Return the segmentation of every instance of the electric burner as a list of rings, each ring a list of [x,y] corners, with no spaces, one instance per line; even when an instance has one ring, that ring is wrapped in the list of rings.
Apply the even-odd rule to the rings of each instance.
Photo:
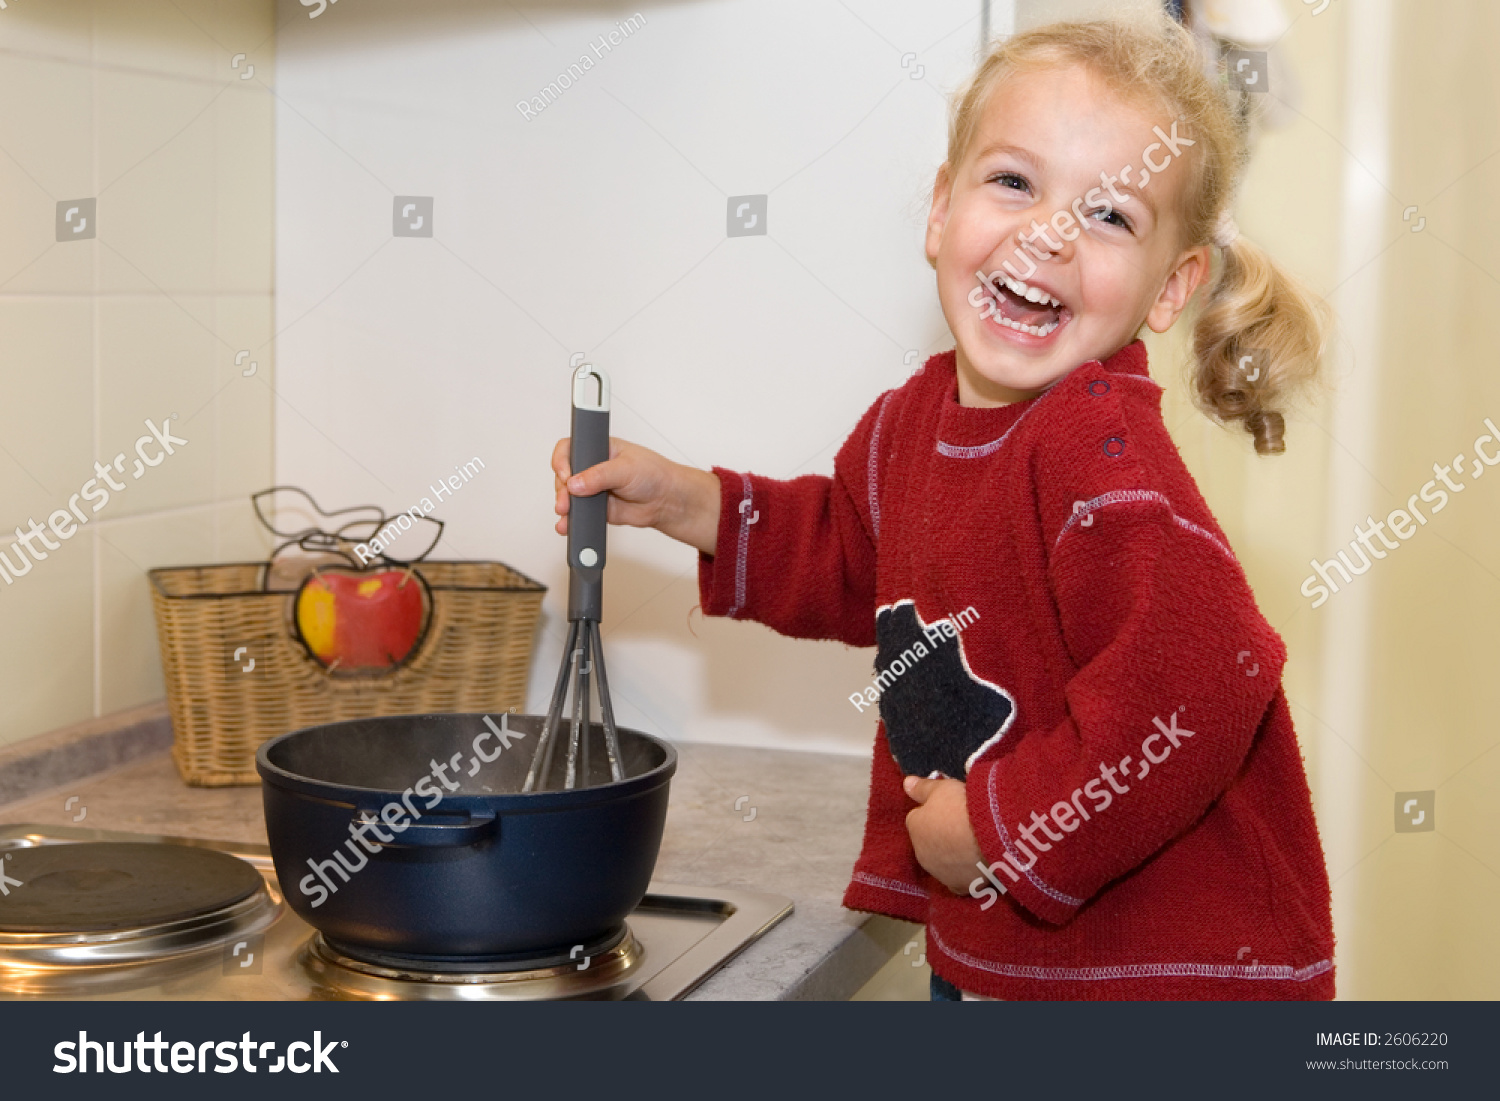
[[[600,957],[624,941],[627,931],[624,924],[586,942],[570,946],[546,949],[534,952],[476,956],[426,956],[391,953],[365,946],[349,945],[320,935],[318,939],[324,942],[328,951],[340,957],[387,970],[436,975],[493,974],[533,972],[577,964],[581,958]]]
[[[17,966],[28,969],[108,967],[172,959],[217,948],[230,938],[252,934],[272,923],[277,908],[261,875],[248,864],[226,853],[183,846],[122,842],[88,842],[76,844],[23,847],[5,851],[3,869],[11,884],[0,900],[0,969]]]
[[[323,997],[370,1000],[482,1000],[500,998],[507,1000],[538,1000],[564,998],[609,998],[617,995],[621,984],[641,963],[645,951],[626,925],[621,927],[589,946],[577,945],[565,954],[558,952],[524,961],[514,959],[494,963],[452,958],[434,967],[432,959],[417,960],[360,950],[359,955],[339,948],[319,934],[310,939],[299,962],[318,992]]]
[[[0,934],[112,933],[185,920],[231,907],[265,889],[261,876],[249,864],[223,853],[180,846],[119,842],[37,847],[8,854],[5,864],[6,875],[23,884],[0,898]]]
[[[537,1000],[542,999],[667,1000],[682,998],[792,911],[791,901],[774,895],[655,882],[624,924],[592,940],[517,957],[416,958],[328,942],[285,905],[268,848],[260,845],[129,834],[66,826],[0,825],[0,857],[7,893],[0,895],[0,1000],[128,997],[134,1000]]]

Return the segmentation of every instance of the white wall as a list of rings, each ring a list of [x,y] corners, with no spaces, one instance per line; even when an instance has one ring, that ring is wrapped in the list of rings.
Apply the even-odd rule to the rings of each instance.
[[[926,191],[943,153],[945,95],[969,73],[979,41],[979,0],[810,4],[802,0],[699,0],[630,7],[585,2],[526,7],[441,0],[421,5],[363,0],[316,9],[281,0],[278,43],[277,184],[277,479],[304,485],[327,507],[377,502],[395,511],[417,503],[435,481],[477,455],[486,468],[436,513],[450,523],[440,556],[500,558],[552,587],[533,671],[531,710],[543,709],[560,657],[566,575],[562,540],[552,532],[550,447],[568,428],[569,358],[579,351],[613,375],[615,433],[700,466],[718,464],[779,477],[831,471],[834,452],[869,402],[912,370],[906,360],[949,345],[921,243]],[[872,725],[846,699],[870,678],[872,652],[782,639],[756,625],[703,620],[696,607],[696,554],[654,533],[613,529],[606,583],[605,642],[619,721],[679,739],[867,751]],[[541,113],[529,119],[513,105],[531,97],[637,9],[646,21]],[[392,238],[394,196],[434,196],[433,238]],[[767,193],[767,236],[726,238],[727,199]],[[992,29],[1009,27],[1009,5],[997,4]]]

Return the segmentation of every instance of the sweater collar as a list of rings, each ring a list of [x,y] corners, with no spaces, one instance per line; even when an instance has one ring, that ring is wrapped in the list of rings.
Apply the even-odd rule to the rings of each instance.
[[[951,447],[962,448],[980,446],[998,439],[1037,403],[1043,400],[1074,372],[1070,372],[1036,397],[996,407],[966,407],[958,403],[956,352],[950,349],[933,357],[933,366],[945,389],[938,426],[938,440]],[[1091,369],[1149,377],[1145,344],[1137,338],[1103,361],[1091,360],[1073,370]]]

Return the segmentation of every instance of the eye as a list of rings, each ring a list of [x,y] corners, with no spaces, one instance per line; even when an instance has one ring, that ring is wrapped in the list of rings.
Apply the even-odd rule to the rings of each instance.
[[[1008,172],[1001,172],[991,176],[987,182],[999,183],[1003,187],[1010,190],[1027,191],[1030,186],[1027,180],[1022,176]]]
[[[1133,225],[1130,220],[1117,209],[1109,208],[1102,208],[1091,213],[1100,222],[1120,227],[1133,234]]]

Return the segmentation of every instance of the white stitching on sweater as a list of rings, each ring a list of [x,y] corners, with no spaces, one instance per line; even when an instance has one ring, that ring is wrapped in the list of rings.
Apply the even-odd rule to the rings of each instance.
[[[1169,499],[1158,491],[1144,490],[1114,490],[1101,495],[1074,507],[1074,511],[1060,531],[1054,543],[1054,549],[1059,545],[1064,536],[1092,512],[1109,505],[1124,503],[1155,502],[1162,504],[1171,515],[1174,522],[1185,529],[1208,540],[1230,559],[1235,560],[1232,551],[1211,532],[1176,514]]]
[[[735,604],[726,615],[732,619],[746,604],[746,585],[749,528],[752,521],[752,503],[753,491],[751,482],[748,474],[741,474],[743,494],[740,506],[740,529],[737,544],[737,554],[735,584]]]
[[[1161,392],[1164,388],[1147,375],[1139,375],[1125,372],[1111,373],[1111,379],[1116,380],[1128,379],[1134,381],[1141,381],[1147,383]]]
[[[998,769],[992,769],[987,786],[991,813],[998,834],[1006,851],[1012,858],[1012,866],[1021,872],[1041,892],[1051,898],[1075,909],[1083,905],[1085,899],[1076,899],[1050,886],[1033,873],[1029,868],[1022,868],[1019,856],[1016,853],[1008,833],[1001,819],[995,786]],[[1037,861],[1033,856],[1032,865]]]
[[[1095,360],[1081,365],[1043,391],[1004,433],[996,439],[980,445],[966,446],[951,445],[939,440],[936,445],[937,452],[949,458],[975,458],[984,457],[997,451],[1022,422],[1047,396],[1060,389],[1063,382],[1077,371],[1089,366],[1103,367],[1099,361]]]
[[[879,540],[880,512],[877,487],[878,469],[878,447],[881,427],[886,406],[895,391],[888,391],[882,401],[873,430],[867,461],[867,487],[873,536]]]
[[[1299,968],[1288,965],[1253,964],[1249,965],[1182,963],[1122,965],[1109,967],[1039,967],[992,963],[956,950],[947,945],[936,928],[929,923],[926,934],[945,954],[968,966],[1007,977],[1051,980],[1094,981],[1135,978],[1188,977],[1286,980],[1304,982],[1333,969],[1332,961],[1327,959]]]
[[[938,453],[951,458],[978,458],[987,456],[999,450],[1006,440],[1048,394],[1044,393],[1035,400],[1000,437],[981,445],[967,446],[952,445],[939,440],[935,446]]]
[[[929,892],[916,886],[905,884],[898,881],[862,872],[856,872],[852,877],[853,881],[926,899],[930,898]]]
[[[939,453],[952,458],[975,458],[984,457],[998,450],[1036,405],[1051,393],[1060,388],[1063,382],[1077,372],[1089,367],[1104,369],[1099,360],[1092,360],[1077,367],[1038,396],[1033,403],[1002,436],[985,444],[970,446],[957,446],[938,441],[936,449]],[[1148,376],[1122,372],[1109,372],[1109,380],[1125,379],[1145,382],[1159,391],[1164,389]]]

